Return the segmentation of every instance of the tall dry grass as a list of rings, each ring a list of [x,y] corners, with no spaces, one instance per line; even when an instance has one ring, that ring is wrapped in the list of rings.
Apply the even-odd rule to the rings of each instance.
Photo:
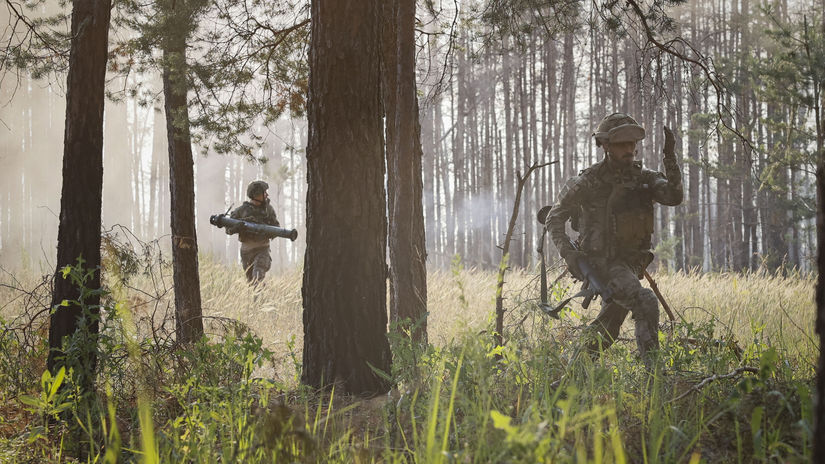
[[[249,287],[239,265],[227,266],[202,255],[200,265],[203,308],[209,342],[181,355],[153,347],[156,324],[172,329],[173,290],[168,263],[139,266],[137,256],[116,259],[110,255],[104,263],[110,302],[130,315],[106,314],[143,324],[132,336],[130,355],[123,359],[119,339],[123,331],[115,324],[105,349],[118,362],[106,368],[100,397],[90,410],[103,411],[103,426],[117,424],[100,444],[88,439],[88,457],[109,456],[116,447],[121,461],[139,460],[146,455],[158,456],[159,461],[218,462],[436,462],[799,462],[810,457],[811,392],[817,348],[813,341],[814,277],[801,275],[656,273],[653,277],[680,321],[671,335],[662,312],[662,370],[649,376],[635,355],[631,321],[626,322],[618,343],[596,360],[575,356],[579,330],[597,315],[599,303],[586,310],[575,302],[556,321],[538,311],[538,274],[518,269],[507,273],[505,288],[505,347],[495,347],[492,335],[496,272],[455,266],[451,269],[430,271],[428,283],[428,329],[431,346],[420,352],[393,336],[394,371],[398,386],[390,395],[365,402],[309,392],[298,384],[302,343],[301,270],[268,275],[263,285]],[[71,442],[68,428],[50,432],[36,424],[37,413],[58,407],[50,400],[24,408],[21,397],[36,398],[43,357],[22,363],[45,334],[43,326],[30,327],[30,348],[15,340],[34,310],[48,304],[48,286],[31,271],[3,275],[0,287],[3,356],[0,360],[0,381],[7,407],[0,409],[0,459],[57,463]],[[566,278],[551,289],[551,303],[579,286]],[[73,418],[91,432],[101,425],[87,415]],[[232,321],[237,321],[257,337],[247,337]],[[63,398],[64,403],[77,410],[77,401]],[[702,381],[731,372],[735,375]]]
[[[656,273],[652,276],[677,318],[692,322],[715,321],[720,335],[729,333],[744,343],[755,337],[769,344],[785,346],[795,356],[812,358],[816,348],[814,341],[814,277],[795,273],[788,275],[760,273],[739,274],[731,273],[679,273]],[[204,315],[234,318],[246,324],[276,352],[282,351],[293,336],[300,348],[302,337],[301,274],[299,270],[268,276],[263,286],[256,288],[247,284],[239,266],[227,266],[203,256],[201,262],[201,279]],[[496,273],[488,270],[456,268],[430,271],[428,278],[428,333],[430,342],[437,346],[445,346],[467,331],[480,331],[486,329],[495,307]],[[537,317],[529,320],[553,325],[555,321],[543,318],[534,306],[540,300],[537,273],[518,269],[506,273],[505,307],[518,306],[521,312],[535,310]],[[574,301],[565,317],[574,325],[587,323],[598,314],[600,304],[597,299],[588,309],[581,308],[580,301]],[[580,284],[564,277],[558,286],[576,292]],[[623,328],[622,338],[632,338],[633,325],[629,317]],[[551,282],[561,272],[556,268],[549,273]],[[667,322],[666,313],[661,311],[660,322]]]

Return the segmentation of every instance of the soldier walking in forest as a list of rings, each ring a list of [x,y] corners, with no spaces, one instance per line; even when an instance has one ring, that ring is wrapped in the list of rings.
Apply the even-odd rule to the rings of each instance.
[[[230,235],[235,233],[239,234],[241,261],[249,283],[256,284],[264,279],[266,272],[271,268],[271,260],[269,242],[271,238],[249,230],[226,227],[226,233]],[[268,184],[263,181],[257,180],[250,183],[247,188],[247,195],[249,200],[231,212],[230,217],[234,219],[261,224],[280,226],[273,208],[270,203],[268,193]]]
[[[584,348],[593,356],[610,346],[617,337],[628,312],[632,313],[639,352],[647,368],[652,370],[655,351],[659,348],[658,335],[659,305],[655,293],[640,284],[646,268],[654,258],[650,250],[654,221],[653,202],[669,206],[679,205],[683,198],[682,178],[675,154],[675,140],[671,131],[664,126],[665,141],[663,162],[665,173],[643,168],[641,161],[634,161],[637,142],[645,138],[645,130],[628,114],[614,113],[604,118],[594,134],[596,144],[605,150],[605,158],[568,180],[560,192],[557,204],[550,211],[546,224],[554,243],[572,275],[580,280],[586,280],[579,264],[585,262],[597,273],[612,293],[611,301],[602,304],[601,312],[584,333]],[[571,241],[565,230],[567,220],[580,235],[575,243]]]

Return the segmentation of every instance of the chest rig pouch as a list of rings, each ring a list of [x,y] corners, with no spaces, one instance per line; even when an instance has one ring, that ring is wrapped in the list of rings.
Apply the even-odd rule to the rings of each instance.
[[[652,194],[650,185],[646,183],[642,171],[641,162],[635,162],[630,170],[614,173],[606,179],[611,185],[611,190],[606,209],[606,223],[609,227],[610,231],[609,235],[614,254],[618,256],[643,251],[648,251],[651,246],[651,240],[654,229],[654,216]]]
[[[634,251],[649,250],[651,246],[651,239],[654,229],[654,217],[653,204],[648,185],[636,180],[614,185],[613,189],[612,198],[608,205],[608,209],[611,214],[612,236],[617,255],[625,251]]]
[[[587,196],[573,214],[573,227],[580,232],[585,250],[608,258],[619,257],[629,258],[643,252],[648,256],[654,227],[654,221],[652,193],[642,174],[641,163],[636,162],[630,170],[622,172],[591,171],[587,177],[589,181]]]

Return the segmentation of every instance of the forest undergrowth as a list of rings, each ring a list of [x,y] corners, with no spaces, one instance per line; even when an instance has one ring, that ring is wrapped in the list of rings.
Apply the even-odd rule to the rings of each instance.
[[[555,321],[537,309],[539,291],[536,273],[517,270],[507,273],[504,346],[494,346],[493,329],[496,273],[466,268],[456,259],[452,269],[429,272],[429,346],[416,346],[404,334],[390,333],[394,358],[391,376],[397,386],[388,394],[366,400],[310,390],[300,384],[302,338],[300,270],[269,276],[261,288],[249,288],[238,265],[227,266],[202,256],[200,266],[206,338],[193,347],[176,346],[173,335],[171,269],[152,246],[134,249],[107,239],[104,263],[105,294],[99,334],[79,334],[68,343],[80,350],[92,344],[98,347],[97,391],[89,395],[77,390],[74,372],[45,373],[50,281],[30,271],[0,272],[0,462],[139,462],[143,463],[282,462],[400,463],[585,462],[808,462],[812,424],[812,396],[817,348],[813,340],[814,277],[805,275],[657,273],[653,276],[678,318],[672,325],[662,312],[660,358],[654,374],[648,373],[637,356],[629,319],[617,343],[596,360],[576,355],[580,331],[598,312],[598,303],[585,310],[574,303]],[[564,278],[552,288],[553,301],[579,288]],[[66,277],[83,279],[76,269]]]

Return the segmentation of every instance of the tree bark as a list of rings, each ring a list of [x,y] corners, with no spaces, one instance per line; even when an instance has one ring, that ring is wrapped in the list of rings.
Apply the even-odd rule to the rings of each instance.
[[[166,122],[169,154],[169,175],[171,215],[170,223],[171,227],[176,320],[178,342],[191,343],[203,336],[203,327],[198,262],[198,250],[195,221],[194,166],[189,125],[187,98],[188,84],[186,69],[186,34],[173,30],[164,42],[163,55],[164,59],[163,80]]]
[[[414,36],[415,0],[400,0],[396,5],[395,17],[396,31],[395,49],[396,65],[393,70],[395,87],[385,90],[395,93],[394,104],[394,114],[387,113],[387,126],[393,125],[392,140],[387,140],[387,155],[389,203],[389,244],[391,289],[390,298],[390,317],[393,322],[408,321],[409,328],[416,327],[411,334],[414,340],[425,343],[427,339],[426,324],[427,305],[426,264],[426,248],[423,212],[422,153],[415,76],[415,47]]]
[[[817,311],[815,321],[815,328],[819,338],[819,354],[815,400],[814,425],[813,441],[814,445],[813,456],[813,462],[819,464],[825,463],[825,203],[825,149],[825,116],[822,111],[825,106],[825,94],[821,93],[824,89],[820,84],[819,88],[821,101],[814,101],[816,133],[817,138],[816,142],[817,152],[816,189],[817,211],[816,217],[817,243],[817,264],[818,274],[816,290]],[[822,33],[825,34],[825,18],[823,18]]]
[[[82,320],[88,324],[85,329],[95,335],[98,331],[98,322],[95,316],[99,311],[100,295],[94,292],[81,301],[81,289],[70,280],[62,276],[61,269],[68,265],[74,265],[80,257],[84,260],[83,267],[92,271],[91,279],[83,285],[89,289],[98,289],[100,285],[100,257],[103,162],[102,156],[105,77],[111,4],[109,0],[76,0],[72,5],[71,47],[67,83],[67,97],[63,165],[62,172],[63,178],[55,281],[51,304],[55,311],[50,315],[48,369],[53,372],[67,362],[61,349],[64,337],[71,335],[78,329]],[[81,389],[91,391],[96,361],[95,350],[90,350],[87,358],[74,361],[81,363],[83,372],[79,372]],[[75,301],[87,306],[93,317],[84,317],[82,305],[78,304],[60,305],[64,301]]]
[[[374,370],[390,373],[391,357],[386,331],[386,207],[384,185],[384,158],[380,99],[379,50],[380,34],[380,3],[376,0],[361,1],[345,0],[334,4],[313,0],[311,6],[310,70],[308,108],[309,134],[307,148],[307,241],[302,292],[303,302],[304,344],[302,382],[318,389],[336,384],[338,393],[376,396],[389,390],[391,384]]]
[[[817,190],[817,262],[818,274],[816,292],[817,311],[815,328],[819,338],[820,350],[818,362],[815,400],[814,427],[814,433],[813,440],[814,446],[813,463],[825,463],[825,248],[825,208],[822,203],[825,198],[825,165],[823,161],[823,149],[819,147],[819,165],[816,172]]]

